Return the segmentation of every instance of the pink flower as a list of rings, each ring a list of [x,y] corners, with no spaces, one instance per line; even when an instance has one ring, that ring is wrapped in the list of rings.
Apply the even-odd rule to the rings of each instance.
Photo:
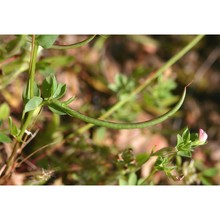
[[[199,141],[203,143],[205,143],[208,137],[207,133],[202,129],[200,127],[199,132]]]

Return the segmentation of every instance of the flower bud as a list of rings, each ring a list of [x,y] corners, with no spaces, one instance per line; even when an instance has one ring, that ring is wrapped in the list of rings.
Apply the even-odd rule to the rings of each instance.
[[[208,137],[207,133],[202,129],[200,127],[199,132],[199,142],[201,142],[201,144],[204,144],[206,141]]]

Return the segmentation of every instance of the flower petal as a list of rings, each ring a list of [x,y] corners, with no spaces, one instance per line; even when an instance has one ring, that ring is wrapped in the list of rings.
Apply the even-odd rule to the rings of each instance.
[[[199,141],[204,142],[207,140],[208,136],[208,135],[204,130],[200,128],[199,131]]]

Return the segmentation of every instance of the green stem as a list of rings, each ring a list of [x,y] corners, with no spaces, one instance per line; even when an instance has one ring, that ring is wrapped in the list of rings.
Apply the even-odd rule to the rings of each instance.
[[[146,87],[155,79],[159,76],[166,70],[170,67],[180,59],[196,45],[204,36],[205,35],[198,35],[188,44],[180,51],[164,64],[160,69],[155,72],[153,76],[149,78],[142,84],[138,87],[128,96],[124,99],[119,102],[110,108],[107,112],[102,115],[99,119],[104,119],[108,117],[122,106],[132,98],[142,91],[145,87]],[[95,125],[91,124],[87,124],[79,129],[79,130],[76,132],[81,134],[89,129]],[[74,134],[72,134],[67,137],[70,138],[74,137]]]
[[[24,123],[22,124],[20,133],[19,134],[17,138],[20,143],[22,140],[23,134],[24,136],[25,131],[30,124],[34,111],[30,111],[28,114],[27,118],[26,118]]]
[[[57,100],[52,100],[49,104],[51,107],[62,112],[64,112],[71,116],[79,119],[85,122],[91,123],[98,126],[101,126],[114,129],[130,129],[143,128],[155,125],[164,121],[170,117],[175,113],[176,113],[183,103],[186,93],[186,86],[181,97],[181,98],[177,104],[171,110],[157,118],[148,121],[135,123],[117,123],[95,119],[82,114],[70,108],[59,101]]]
[[[30,112],[29,111],[26,119],[24,119],[24,112],[22,115],[21,130],[14,145],[13,150],[7,162],[7,165],[3,173],[3,179],[6,178],[7,180],[8,174],[9,176],[12,169],[13,169],[13,165],[17,155],[19,149],[21,145],[23,134],[24,136],[25,131],[29,125],[30,125],[34,110]],[[38,46],[36,42],[35,41],[35,36],[33,36],[31,55],[29,68],[29,72],[28,91],[28,97],[29,99],[33,97],[34,95],[34,83],[36,64],[37,56]]]
[[[88,43],[94,39],[96,35],[94,35],[90,37],[85,40],[81,41],[82,42],[78,42],[74,44],[68,45],[54,45],[49,49],[71,49],[80,47]]]
[[[149,185],[148,181],[150,181],[150,180],[154,175],[157,171],[154,169],[153,169],[149,175],[150,176],[145,177],[141,182],[143,182],[139,185],[145,185],[148,184]],[[144,184],[144,183],[145,183],[146,184]]]
[[[35,79],[36,63],[37,59],[38,45],[36,41],[35,40],[35,35],[33,35],[32,40],[32,47],[30,63],[29,69],[29,73],[28,90],[28,95],[27,93],[28,99],[31,99],[34,95],[34,85]],[[34,111],[30,111],[29,113],[28,111],[28,115],[26,119],[24,119],[24,112],[22,115],[22,119],[24,120],[21,127],[21,130],[18,136],[18,141],[21,141],[23,136],[25,132],[25,131],[30,124],[33,114]]]
[[[30,62],[29,75],[29,84],[28,82],[29,89],[28,87],[29,91],[29,97],[28,97],[29,99],[33,97],[34,95],[34,82],[35,76],[36,62],[37,58],[38,46],[37,42],[35,41],[35,37],[33,34],[32,41],[32,53]]]

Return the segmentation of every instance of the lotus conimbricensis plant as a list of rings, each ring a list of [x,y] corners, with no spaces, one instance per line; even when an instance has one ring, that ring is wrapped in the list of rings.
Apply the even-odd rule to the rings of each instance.
[[[141,84],[136,88],[127,96],[122,99],[97,119],[85,115],[74,109],[69,107],[69,104],[75,100],[75,97],[65,100],[61,100],[65,94],[67,89],[65,84],[57,82],[56,77],[53,75],[46,76],[41,85],[36,80],[36,67],[39,48],[46,50],[47,49],[61,50],[75,48],[85,45],[94,39],[95,35],[81,42],[70,45],[58,45],[54,44],[58,36],[59,35],[33,35],[31,38],[27,36],[27,42],[31,44],[30,60],[29,65],[28,80],[23,92],[23,98],[24,106],[21,118],[20,128],[16,126],[11,117],[9,117],[9,134],[13,137],[12,146],[12,152],[6,163],[3,166],[0,171],[0,175],[1,183],[5,183],[10,177],[18,165],[17,159],[22,150],[30,138],[34,138],[34,134],[29,131],[37,116],[42,113],[44,108],[48,107],[53,113],[61,115],[68,115],[69,117],[73,117],[88,123],[78,132],[81,133],[87,130],[93,126],[100,126],[113,129],[143,129],[160,123],[170,118],[179,110],[183,103],[186,95],[186,86],[183,90],[182,94],[179,100],[170,110],[160,116],[148,121],[125,123],[108,121],[106,118],[113,114],[117,110],[147,87],[152,81],[158,78],[161,74],[175,63],[196,45],[204,36],[197,36],[181,50],[156,71]],[[187,128],[182,134],[177,136],[177,145],[172,148],[165,148],[157,152],[152,152],[150,156],[156,156],[158,157],[154,167],[154,173],[158,170],[163,170],[168,176],[172,176],[172,171],[175,167],[172,163],[175,157],[191,157],[192,152],[196,146],[202,145],[206,143],[207,135],[201,128],[198,134],[191,134]],[[3,133],[0,133],[1,142],[10,142],[11,138],[7,135]],[[138,164],[143,166],[143,163]]]

